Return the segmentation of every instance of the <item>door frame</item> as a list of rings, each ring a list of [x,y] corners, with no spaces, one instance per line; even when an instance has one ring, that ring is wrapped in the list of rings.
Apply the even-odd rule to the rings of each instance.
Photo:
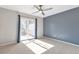
[[[21,15],[18,15],[18,32],[17,39],[17,43],[20,43],[20,33],[21,21]],[[37,18],[35,18],[35,39],[37,39]]]

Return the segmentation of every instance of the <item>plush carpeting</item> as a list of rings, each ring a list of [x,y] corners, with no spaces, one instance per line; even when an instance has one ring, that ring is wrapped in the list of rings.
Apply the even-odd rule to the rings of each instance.
[[[39,40],[50,44],[54,46],[55,47],[50,47],[52,48],[46,50],[41,54],[79,54],[79,47],[68,44],[61,42],[58,41],[54,39],[50,39],[45,37],[41,39],[39,39]],[[27,46],[23,43],[22,42],[18,44],[13,44],[1,47],[0,48],[0,54],[35,54],[34,51]],[[37,43],[36,42],[36,44],[37,44]],[[39,49],[39,48],[38,47],[38,49]]]
[[[22,43],[18,43],[20,44],[14,44],[1,47],[0,48],[0,54],[34,54],[31,50]]]

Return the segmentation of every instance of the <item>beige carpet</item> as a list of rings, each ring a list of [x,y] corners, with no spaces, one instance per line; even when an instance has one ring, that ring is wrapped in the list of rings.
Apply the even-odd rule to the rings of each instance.
[[[20,44],[14,44],[1,47],[0,48],[0,54],[34,54],[31,50],[22,43],[18,43]]]
[[[41,38],[43,39],[38,39],[44,42],[48,43],[54,46],[54,47],[51,48],[46,50],[46,51],[41,54],[79,54],[79,47],[68,44],[61,42],[57,41],[53,39],[52,40],[48,38]],[[13,44],[1,47],[0,48],[0,54],[35,54],[33,51],[24,44],[22,43],[18,43],[20,44]]]
[[[44,38],[43,41],[47,42],[53,45],[54,45],[54,47],[50,49],[43,53],[46,54],[79,54],[79,47],[69,44],[63,43],[65,42],[58,41],[55,39]]]

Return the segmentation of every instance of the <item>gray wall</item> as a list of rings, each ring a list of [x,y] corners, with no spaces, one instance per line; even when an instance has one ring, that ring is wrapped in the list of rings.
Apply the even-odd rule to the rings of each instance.
[[[75,8],[75,9],[70,10],[57,14],[50,16],[46,18],[44,18],[43,24],[44,22],[43,26],[44,24],[43,28],[44,26],[44,35],[52,38],[58,38],[56,39],[61,40],[73,43],[75,44],[79,44],[79,8]]]
[[[18,26],[17,28],[18,22],[18,20],[17,13],[6,9],[0,8],[0,46],[2,43],[6,43],[5,44],[9,42],[16,42],[17,38],[17,30]]]

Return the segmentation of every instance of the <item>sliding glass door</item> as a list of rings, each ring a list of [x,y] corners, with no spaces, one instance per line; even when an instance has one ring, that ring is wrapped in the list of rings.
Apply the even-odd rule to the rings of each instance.
[[[27,40],[34,39],[36,36],[37,35],[35,31],[36,29],[36,23],[35,19],[31,19],[24,17],[20,17],[20,40],[25,41],[23,40]]]

